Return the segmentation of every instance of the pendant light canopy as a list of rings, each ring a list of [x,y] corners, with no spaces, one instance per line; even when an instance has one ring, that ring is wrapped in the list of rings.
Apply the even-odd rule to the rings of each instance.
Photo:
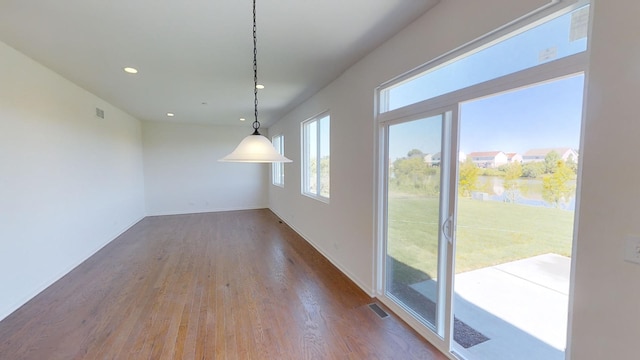
[[[258,90],[257,67],[257,47],[256,24],[256,0],[253,0],[253,63],[254,85],[254,111],[255,119],[253,123],[254,133],[244,138],[232,153],[219,160],[223,162],[237,162],[260,163],[291,162],[293,161],[285,157],[276,150],[268,139],[259,133],[260,124],[258,120],[258,99],[257,94]]]

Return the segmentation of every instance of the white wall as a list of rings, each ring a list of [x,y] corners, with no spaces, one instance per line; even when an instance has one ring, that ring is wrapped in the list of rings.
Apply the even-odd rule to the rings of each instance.
[[[144,216],[141,129],[140,122],[0,42],[0,320],[80,263]],[[95,118],[95,106],[105,109],[106,119]]]
[[[270,187],[270,207],[371,294],[373,288],[374,216],[374,144],[373,95],[377,85],[473,39],[544,3],[536,0],[518,1],[497,0],[485,1],[443,0],[439,5],[355,65],[334,82],[272,126],[271,133],[284,133],[286,154],[295,161],[285,166],[285,188]],[[640,265],[623,262],[624,237],[629,234],[640,236],[640,167],[638,161],[640,130],[637,101],[640,90],[640,48],[637,16],[640,12],[640,3],[632,0],[593,0],[593,32],[590,38],[591,64],[587,77],[588,89],[584,147],[582,151],[583,169],[577,243],[575,255],[572,337],[570,341],[570,359],[634,359],[638,357],[634,344],[640,331]],[[325,109],[330,109],[332,117],[331,203],[327,205],[299,195],[300,160],[299,122]]]
[[[374,145],[374,89],[382,83],[468,42],[549,2],[544,0],[510,1],[502,0],[478,1],[444,0],[427,13],[348,70],[328,86],[269,128],[272,134],[284,133],[285,137],[285,153],[294,163],[285,165],[285,189],[269,186],[269,207],[303,236],[368,293],[374,293],[374,164],[376,160]],[[331,199],[328,205],[300,195],[300,122],[324,110],[329,110],[331,115]]]
[[[216,126],[170,123],[143,122],[144,165],[146,205],[148,215],[160,215],[261,208],[267,208],[267,187],[269,168],[268,164],[224,163],[216,161],[231,152],[243,138],[251,133],[251,127]]]
[[[640,331],[640,265],[623,262],[624,237],[628,235],[640,236],[640,142],[640,119],[638,103],[640,92],[640,43],[638,39],[640,28],[637,17],[640,12],[640,2],[632,0],[595,0],[591,41],[591,56],[587,102],[583,174],[576,254],[572,351],[572,359],[640,359],[636,345]]]

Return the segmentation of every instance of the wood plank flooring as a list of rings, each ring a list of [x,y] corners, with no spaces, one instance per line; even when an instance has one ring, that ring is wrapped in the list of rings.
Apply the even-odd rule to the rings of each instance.
[[[269,210],[244,211],[153,217],[144,219],[0,323],[0,359],[30,359],[324,359],[447,359],[394,315],[382,319],[369,309],[370,298]]]

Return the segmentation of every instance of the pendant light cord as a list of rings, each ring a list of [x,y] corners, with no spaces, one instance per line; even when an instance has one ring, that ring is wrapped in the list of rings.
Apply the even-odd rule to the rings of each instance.
[[[260,124],[258,120],[258,98],[257,94],[258,90],[257,87],[258,83],[257,72],[257,52],[256,17],[256,0],[253,0],[253,61],[254,83],[254,113],[255,119],[253,123],[254,132],[253,135],[260,135],[258,129],[260,128]]]

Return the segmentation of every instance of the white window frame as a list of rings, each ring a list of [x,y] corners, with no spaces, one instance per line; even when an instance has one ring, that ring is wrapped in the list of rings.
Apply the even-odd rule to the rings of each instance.
[[[546,20],[548,16],[560,15],[590,3],[590,0],[564,0],[553,4],[535,13],[509,24],[421,66],[384,83],[376,88],[375,101],[375,120],[377,124],[376,147],[377,159],[375,163],[375,195],[376,211],[375,224],[377,241],[375,251],[375,291],[380,301],[391,309],[421,335],[450,357],[456,358],[451,343],[453,337],[451,317],[446,320],[450,328],[445,328],[446,338],[437,335],[410,315],[410,311],[395,303],[385,296],[384,287],[386,272],[385,264],[386,248],[386,233],[385,216],[387,209],[385,198],[385,169],[388,169],[388,156],[385,152],[387,139],[386,126],[420,116],[427,116],[468,100],[490,95],[581,73],[585,75],[588,71],[589,47],[583,52],[509,74],[487,81],[408,105],[389,111],[385,111],[387,103],[382,91],[392,86],[399,84],[458,57],[477,51],[501,40],[503,36],[525,31]],[[453,295],[453,283],[450,275],[453,271],[454,244],[446,243],[446,263],[441,265],[446,266],[446,288],[445,316],[452,317]],[[458,138],[454,137],[446,143],[454,157],[458,152]],[[571,338],[571,317],[573,305],[573,290],[569,298],[569,323],[567,340]],[[441,182],[456,190],[457,179],[451,173],[448,179]],[[571,344],[569,340],[565,352],[566,359],[571,357]],[[576,234],[574,230],[572,259],[575,258]],[[584,110],[580,144],[584,143]],[[454,123],[452,133],[458,134],[457,119]],[[576,219],[579,219],[579,210],[576,209]],[[579,188],[582,174],[578,174]],[[454,203],[455,197],[451,197],[450,205]],[[571,267],[575,266],[574,260]]]
[[[322,195],[321,189],[322,187],[321,174],[319,165],[321,161],[321,150],[322,140],[320,128],[320,121],[326,118],[329,123],[329,143],[330,141],[330,113],[326,111],[301,122],[301,155],[302,160],[301,173],[301,194],[329,204],[330,193],[326,196]],[[310,163],[309,165],[310,150],[308,146],[310,140],[306,127],[315,123],[318,127],[316,133],[316,162],[317,166],[316,175],[316,187],[315,192],[308,190],[310,187]]]
[[[271,170],[272,174],[272,185],[284,188],[285,181],[284,164],[283,162],[276,162],[272,164]],[[284,134],[279,134],[272,137],[272,143],[274,147],[278,153],[284,156]]]

